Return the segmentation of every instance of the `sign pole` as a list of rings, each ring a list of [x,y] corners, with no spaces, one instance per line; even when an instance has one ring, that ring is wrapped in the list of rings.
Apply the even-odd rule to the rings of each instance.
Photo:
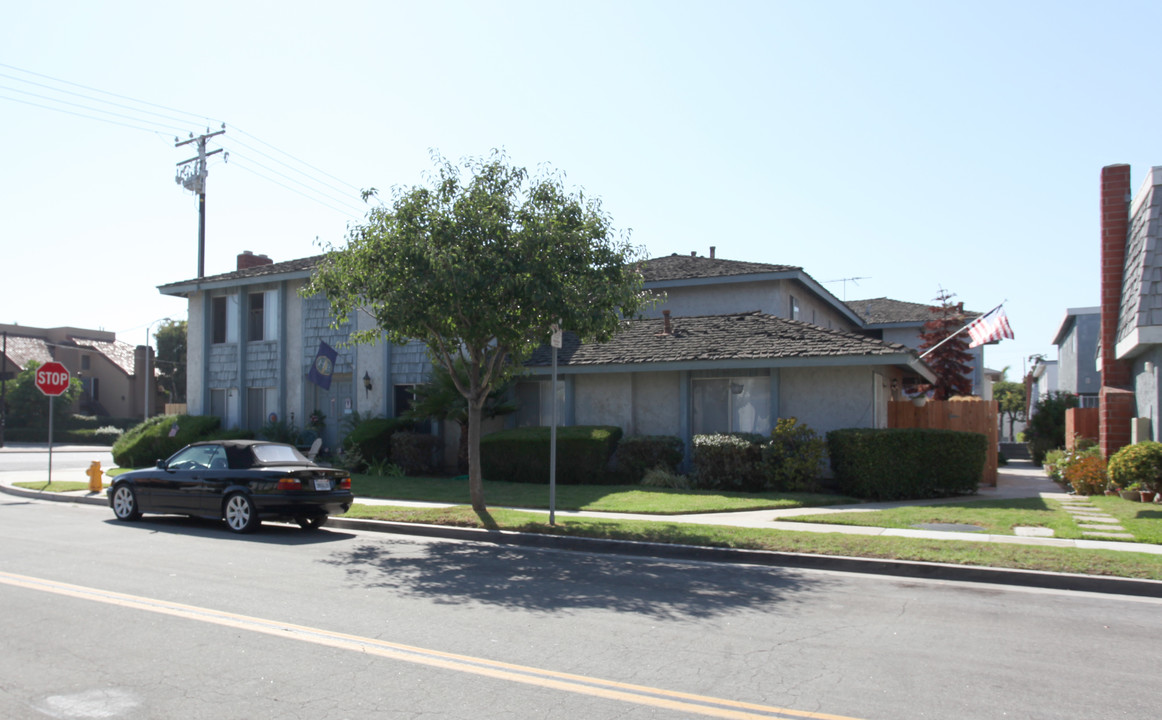
[[[53,437],[53,401],[55,396],[49,394],[49,414],[48,437],[48,484],[46,488],[51,485],[52,479],[52,459]]]
[[[562,345],[562,332],[558,324],[553,324],[552,329],[552,373],[551,392],[553,400],[550,446],[550,526],[555,526],[556,465],[556,456],[558,413],[557,378],[557,360],[558,350]]]

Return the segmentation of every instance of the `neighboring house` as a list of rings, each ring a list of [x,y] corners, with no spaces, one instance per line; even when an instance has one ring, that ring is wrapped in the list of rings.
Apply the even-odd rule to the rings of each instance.
[[[646,320],[631,321],[609,344],[582,347],[572,338],[558,359],[561,375],[556,392],[563,424],[615,424],[630,434],[676,434],[688,442],[692,433],[733,430],[769,433],[776,418],[794,415],[820,432],[847,426],[884,426],[887,400],[915,378],[928,383],[935,378],[908,347],[864,335],[860,317],[797,267],[673,255],[644,262],[645,287],[665,293],[666,299]],[[300,427],[315,409],[327,415],[326,441],[331,448],[339,441],[338,423],[347,415],[398,417],[410,402],[412,386],[425,381],[431,366],[423,343],[344,346],[352,330],[372,327],[369,315],[358,313],[354,324],[332,329],[329,304],[324,298],[299,296],[321,256],[279,263],[245,251],[233,272],[159,286],[161,293],[189,299],[188,408],[192,414],[212,414],[223,418],[225,426],[258,429],[271,419],[288,419]],[[553,404],[548,349],[541,349],[529,365],[530,377],[517,384],[518,414],[507,422],[519,425],[550,424]],[[307,379],[322,341],[337,351],[329,391]],[[446,457],[454,457],[455,427],[444,427]]]
[[[1030,417],[1042,399],[1048,397],[1050,393],[1058,391],[1058,362],[1038,356],[1034,361],[1034,365],[1026,377],[1026,417]]]
[[[1151,167],[1133,197],[1129,165],[1112,165],[1103,168],[1101,175],[1101,294],[1099,356],[1102,387],[1100,393],[1100,446],[1106,457],[1130,442],[1160,438],[1157,419],[1162,408],[1158,366],[1162,359],[1162,167]]]
[[[0,324],[0,332],[6,334],[6,361],[9,372],[23,371],[31,360],[40,365],[54,360],[63,364],[73,377],[81,381],[83,390],[74,407],[74,411],[84,414],[122,418],[144,416],[146,389],[143,375],[147,361],[150,367],[151,415],[163,409],[164,396],[158,394],[153,350],[119,341],[113,332],[66,327],[44,328]]]
[[[1057,375],[1059,390],[1077,395],[1080,407],[1098,407],[1101,378],[1097,363],[1098,341],[1100,333],[1100,307],[1095,307],[1069,308],[1052,341],[1058,348]]]
[[[864,331],[885,341],[899,343],[911,348],[919,348],[923,342],[921,335],[924,331],[924,325],[935,317],[931,305],[895,300],[886,297],[851,301],[846,304],[861,318]],[[968,364],[971,369],[968,374],[972,382],[972,395],[988,400],[992,399],[992,377],[984,365],[984,345],[966,350],[973,357]],[[964,311],[966,324],[980,316],[980,312]]]

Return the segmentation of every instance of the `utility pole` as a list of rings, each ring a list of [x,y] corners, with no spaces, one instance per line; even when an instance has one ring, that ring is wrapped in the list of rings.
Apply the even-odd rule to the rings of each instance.
[[[197,143],[198,156],[177,163],[178,170],[175,181],[198,196],[199,204],[198,263],[197,278],[205,277],[204,267],[205,251],[205,184],[208,173],[207,160],[210,156],[224,151],[220,148],[209,152],[206,151],[206,140],[225,133],[225,123],[220,131],[208,132],[195,138],[192,134],[190,138],[184,141],[179,141],[175,137],[175,147],[179,147],[192,143]]]

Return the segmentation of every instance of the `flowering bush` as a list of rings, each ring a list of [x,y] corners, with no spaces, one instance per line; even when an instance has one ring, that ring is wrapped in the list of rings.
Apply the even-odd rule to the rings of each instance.
[[[1063,476],[1077,494],[1082,495],[1090,495],[1103,493],[1108,483],[1105,460],[1099,455],[1088,454],[1072,462],[1064,469]]]
[[[1157,491],[1162,488],[1162,442],[1146,441],[1120,448],[1109,460],[1109,475],[1112,482],[1120,488],[1127,488],[1132,484],[1138,483],[1143,489]]]

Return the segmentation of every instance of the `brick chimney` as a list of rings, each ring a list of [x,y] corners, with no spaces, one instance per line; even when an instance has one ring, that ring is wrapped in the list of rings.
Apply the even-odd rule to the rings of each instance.
[[[1100,213],[1101,231],[1101,308],[1100,313],[1101,375],[1099,436],[1101,452],[1107,458],[1122,447],[1130,443],[1130,425],[1135,409],[1134,395],[1131,386],[1131,371],[1127,362],[1116,359],[1116,348],[1122,289],[1126,246],[1130,224],[1130,165],[1118,164],[1104,167],[1101,173]]]
[[[273,264],[272,260],[264,254],[255,255],[251,250],[246,250],[237,256],[237,270],[243,270],[254,267]]]
[[[716,246],[710,246],[709,251],[709,258],[711,259],[715,259],[716,251]]]

